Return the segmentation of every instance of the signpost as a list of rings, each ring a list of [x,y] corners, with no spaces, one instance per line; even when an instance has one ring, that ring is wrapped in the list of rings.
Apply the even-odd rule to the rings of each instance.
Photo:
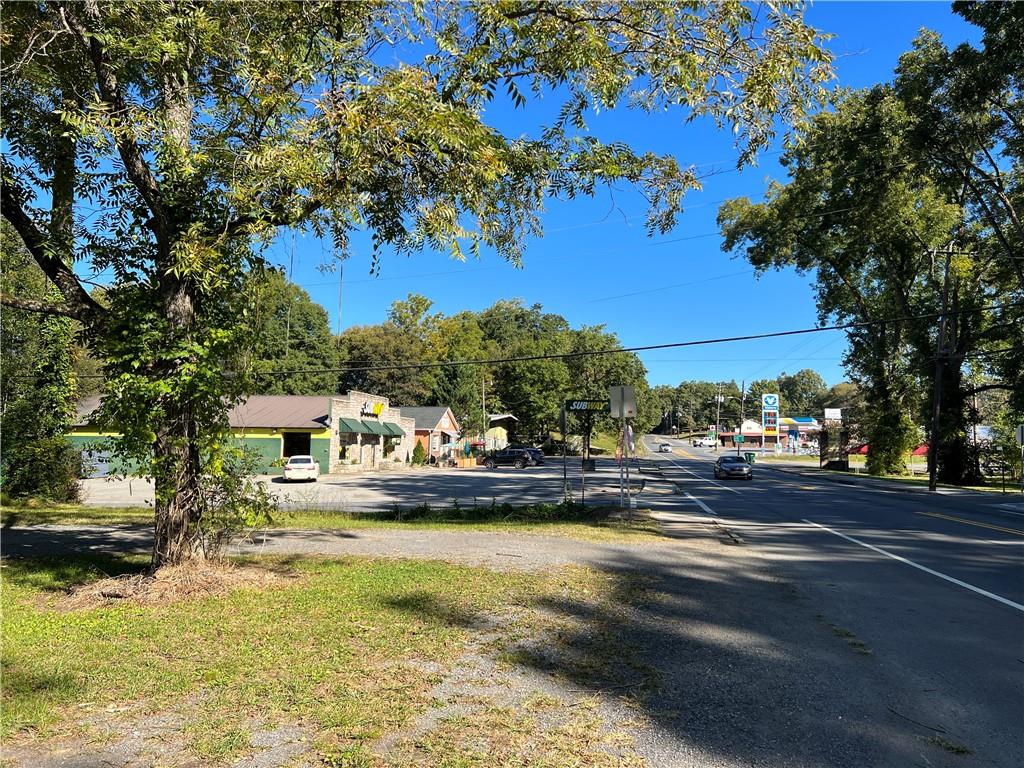
[[[567,498],[571,498],[571,492],[567,477],[567,464],[565,442],[568,428],[567,417],[569,413],[578,414],[582,423],[582,434],[584,441],[584,448],[581,460],[581,503],[585,505],[585,474],[589,467],[590,459],[589,455],[590,439],[593,428],[593,421],[595,414],[606,414],[610,412],[611,402],[607,399],[588,399],[578,398],[566,400],[561,411],[561,423],[563,439],[563,478]]]
[[[635,417],[637,412],[635,390],[633,386],[618,385],[610,387],[610,405],[611,417],[621,419],[622,459],[619,466],[620,482],[620,508],[625,508],[627,495],[630,510],[635,502],[629,490],[629,437],[627,436],[626,419]],[[625,468],[625,483],[623,483],[623,464]]]
[[[1016,433],[1016,440],[1020,448],[1021,457],[1020,462],[1020,479],[1021,493],[1024,494],[1024,424],[1017,426]]]
[[[766,393],[761,396],[762,404],[762,449],[766,448],[768,437],[774,437],[777,445],[779,441],[779,430],[778,426],[779,412],[779,395],[776,393]]]

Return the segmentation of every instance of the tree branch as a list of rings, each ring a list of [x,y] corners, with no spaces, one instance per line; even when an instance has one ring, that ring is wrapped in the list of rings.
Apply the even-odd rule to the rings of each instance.
[[[81,308],[70,304],[54,304],[37,300],[20,298],[0,291],[0,304],[10,307],[26,311],[49,315],[59,315],[81,320],[85,319]]]
[[[79,40],[93,65],[101,98],[110,106],[113,118],[124,120],[130,119],[128,107],[116,76],[108,64],[106,53],[97,37],[69,10],[70,6],[61,6],[59,13],[66,26]],[[120,158],[125,166],[126,173],[145,201],[161,234],[166,234],[168,221],[162,202],[159,186],[144,158],[141,148],[122,131],[113,131]],[[87,0],[85,4],[86,14],[94,21],[99,20],[99,10],[94,0]]]
[[[103,310],[102,306],[95,301],[81,283],[70,266],[52,253],[48,247],[46,238],[26,212],[9,184],[1,184],[0,189],[0,213],[12,226],[19,235],[28,251],[44,273],[58,288],[66,300],[68,311],[59,312],[55,314],[68,314],[79,319],[85,319]],[[30,311],[43,311],[38,308]]]
[[[972,388],[964,391],[964,395],[970,395],[977,394],[982,392],[994,390],[1013,391],[1014,389],[1013,385],[998,383],[991,383]]]

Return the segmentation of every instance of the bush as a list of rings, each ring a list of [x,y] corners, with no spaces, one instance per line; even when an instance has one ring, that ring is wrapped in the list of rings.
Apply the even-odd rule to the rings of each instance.
[[[81,472],[81,455],[65,437],[47,437],[21,443],[9,443],[4,446],[2,488],[5,495],[14,500],[32,497],[63,503],[80,501],[79,479]]]
[[[426,452],[421,442],[417,442],[414,448],[412,456],[412,465],[424,465],[426,458]]]

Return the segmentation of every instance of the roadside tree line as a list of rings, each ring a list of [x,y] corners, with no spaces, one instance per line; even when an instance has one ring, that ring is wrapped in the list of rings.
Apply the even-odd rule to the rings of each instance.
[[[815,276],[820,321],[860,323],[849,333],[845,367],[868,401],[861,427],[870,446],[868,469],[878,474],[899,472],[922,424],[933,449],[928,455],[940,481],[958,484],[978,481],[978,457],[972,453],[971,428],[987,417],[994,424],[1003,453],[1012,458],[1012,427],[1024,421],[1024,227],[1022,163],[1024,116],[1021,88],[1024,77],[1024,6],[1017,4],[958,2],[953,9],[982,30],[980,48],[965,43],[950,51],[935,33],[924,30],[900,60],[893,81],[865,89],[836,91],[831,108],[816,114],[789,144],[780,161],[790,174],[788,183],[771,183],[763,203],[741,198],[726,202],[718,212],[726,250],[740,252],[760,271],[789,268]]]

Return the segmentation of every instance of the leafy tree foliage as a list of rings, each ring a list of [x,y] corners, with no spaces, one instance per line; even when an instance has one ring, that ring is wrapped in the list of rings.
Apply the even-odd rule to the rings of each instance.
[[[74,374],[73,321],[64,317],[44,317],[19,309],[5,308],[0,324],[0,432],[3,438],[3,453],[0,462],[0,488],[11,497],[36,497],[58,501],[77,501],[79,462],[77,453],[64,437],[74,414],[76,379]],[[4,221],[0,236],[3,269],[0,278],[2,290],[33,300],[50,301],[59,296],[8,224]]]
[[[277,371],[319,371],[337,368],[339,357],[338,348],[331,330],[326,310],[312,300],[304,289],[288,281],[282,271],[267,269],[250,275],[246,286],[247,300],[251,306],[250,340],[243,355],[242,369],[250,371],[255,379],[254,389],[261,394],[294,394],[299,395],[330,394],[334,393],[337,375],[332,372],[292,373],[288,375],[273,375]]]
[[[405,254],[428,248],[458,255],[486,247],[517,261],[527,237],[541,232],[537,214],[547,197],[592,194],[598,186],[624,181],[637,185],[652,203],[647,222],[651,231],[671,228],[684,193],[698,184],[696,174],[672,157],[638,152],[621,143],[606,143],[586,132],[585,116],[624,104],[651,111],[681,106],[685,117],[707,116],[736,131],[742,162],[770,139],[780,116],[797,121],[829,71],[818,35],[803,24],[799,5],[512,3],[206,3],[135,0],[113,3],[6,3],[2,17],[3,121],[2,212],[61,296],[55,303],[4,295],[6,304],[80,319],[89,348],[104,364],[105,392],[100,419],[123,436],[118,448],[150,468],[156,487],[154,566],[181,561],[199,553],[204,475],[221,471],[215,458],[226,440],[226,407],[248,389],[246,373],[234,365],[253,319],[243,296],[249,270],[260,266],[259,248],[287,226],[330,235],[342,253],[354,228],[371,231],[378,256],[386,246]],[[506,136],[484,122],[485,109],[501,87],[517,107],[545,94],[564,99],[555,121]],[[102,303],[89,295],[70,264],[80,258],[116,276]]]

